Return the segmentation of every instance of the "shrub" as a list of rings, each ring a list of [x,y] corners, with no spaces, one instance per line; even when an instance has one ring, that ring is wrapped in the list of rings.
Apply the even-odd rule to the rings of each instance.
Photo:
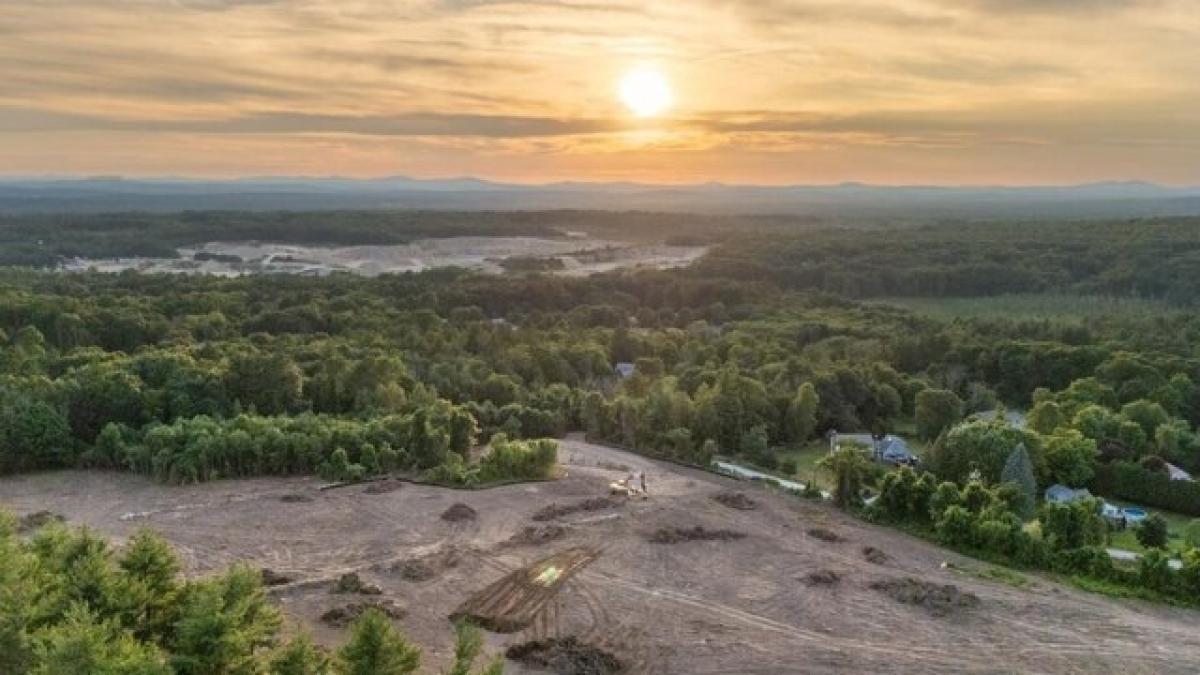
[[[1107,526],[1098,512],[1098,503],[1094,500],[1088,499],[1066,504],[1044,504],[1040,513],[1041,526],[1044,537],[1051,549],[1058,551],[1100,545],[1104,543],[1107,532]]]
[[[971,513],[961,506],[953,505],[946,508],[936,525],[936,530],[939,537],[944,543],[951,545],[962,545],[972,543],[974,519]]]
[[[929,517],[935,521],[940,520],[944,512],[951,506],[957,506],[961,504],[960,490],[955,483],[948,481],[944,481],[938,485],[930,498],[929,505]]]
[[[1104,579],[1112,577],[1113,567],[1111,558],[1102,546],[1084,546],[1082,547],[1060,550],[1053,554],[1052,561],[1052,566],[1055,571],[1068,574],[1081,574]]]
[[[1183,531],[1183,538],[1186,544],[1194,548],[1200,548],[1200,519],[1192,519],[1185,527]]]
[[[1168,541],[1168,525],[1165,519],[1158,514],[1151,514],[1137,526],[1135,533],[1137,540],[1144,548],[1166,548]]]
[[[1138,570],[1137,577],[1140,584],[1147,588],[1161,592],[1166,592],[1170,590],[1174,582],[1173,573],[1169,566],[1169,557],[1162,549],[1152,548],[1142,554],[1138,561]]]

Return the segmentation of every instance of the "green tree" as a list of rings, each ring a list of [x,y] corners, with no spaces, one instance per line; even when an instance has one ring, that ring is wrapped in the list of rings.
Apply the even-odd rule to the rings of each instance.
[[[1035,476],[1039,471],[1041,460],[1040,437],[1030,430],[1016,428],[1000,420],[966,422],[951,429],[940,442],[934,444],[928,454],[927,467],[941,479],[959,482],[966,481],[976,470],[986,483],[996,483],[1012,450],[1019,445],[1024,445],[1034,466]]]
[[[300,633],[275,651],[268,665],[269,675],[329,675],[331,671],[331,661],[323,649],[314,644],[309,636],[305,633]]]
[[[866,448],[854,443],[847,443],[841,445],[832,452],[819,460],[818,465],[832,473],[835,481],[834,503],[841,508],[847,508],[858,505],[861,499],[861,489],[863,480],[871,468],[871,462]]]
[[[1094,474],[1094,467],[1099,455],[1095,441],[1072,429],[1060,429],[1044,439],[1043,451],[1047,484],[1060,483],[1068,486],[1077,487],[1085,485],[1089,482]]]
[[[483,643],[482,634],[478,628],[467,622],[459,622],[455,625],[456,639],[454,661],[451,667],[445,671],[445,675],[470,675],[473,667],[482,651]],[[479,671],[479,675],[503,675],[503,657],[498,656],[493,659]]]
[[[1017,502],[1014,506],[1018,515],[1025,519],[1029,519],[1033,514],[1036,504],[1037,486],[1032,464],[1025,446],[1021,443],[1010,454],[1001,473],[1000,479],[1002,483],[1011,484],[1018,489]]]
[[[917,394],[915,400],[915,421],[918,435],[924,439],[934,439],[943,431],[949,428],[962,418],[963,401],[953,392],[943,389],[925,389]]]
[[[1055,400],[1043,400],[1034,404],[1027,416],[1026,420],[1028,427],[1039,433],[1046,435],[1051,434],[1061,426],[1065,424],[1067,420],[1060,405]]]
[[[409,643],[391,624],[385,615],[376,609],[370,609],[352,624],[349,640],[338,651],[338,672],[342,675],[403,675],[415,672],[420,665],[421,653],[419,648]]]
[[[172,675],[162,652],[152,645],[139,642],[130,635],[121,631],[114,622],[101,620],[83,605],[73,605],[65,614],[62,621],[40,634],[36,655],[37,664],[31,671],[31,675]]]
[[[1135,531],[1136,538],[1141,545],[1146,548],[1166,548],[1168,541],[1168,525],[1165,519],[1158,514],[1151,514],[1138,525]]]
[[[817,425],[817,415],[820,403],[819,397],[814,386],[811,382],[804,382],[790,402],[788,407],[785,427],[788,439],[794,442],[803,442],[812,437]]]

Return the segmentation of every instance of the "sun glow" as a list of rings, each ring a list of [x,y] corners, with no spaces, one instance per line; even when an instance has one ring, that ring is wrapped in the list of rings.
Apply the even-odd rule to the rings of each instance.
[[[646,67],[640,67],[626,73],[621,80],[619,88],[620,101],[635,115],[641,117],[649,117],[657,115],[666,110],[672,104],[672,94],[666,78],[659,71]]]

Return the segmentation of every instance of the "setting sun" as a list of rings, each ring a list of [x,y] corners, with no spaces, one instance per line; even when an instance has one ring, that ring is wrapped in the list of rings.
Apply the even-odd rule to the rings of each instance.
[[[640,117],[648,117],[660,114],[672,104],[672,94],[666,78],[658,71],[645,67],[641,67],[630,71],[621,79],[619,90],[619,96],[624,105],[634,114]]]

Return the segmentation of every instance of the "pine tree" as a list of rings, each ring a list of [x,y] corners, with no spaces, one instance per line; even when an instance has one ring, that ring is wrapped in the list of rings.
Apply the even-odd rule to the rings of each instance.
[[[1001,483],[1011,483],[1018,488],[1020,497],[1017,501],[1018,515],[1027,520],[1032,517],[1036,503],[1036,494],[1037,486],[1030,458],[1024,444],[1019,444],[1011,452],[1001,473]]]
[[[366,612],[353,624],[349,641],[338,651],[339,671],[343,675],[404,675],[415,672],[420,664],[421,652],[419,648],[411,644],[391,625],[386,616],[372,608]]]

